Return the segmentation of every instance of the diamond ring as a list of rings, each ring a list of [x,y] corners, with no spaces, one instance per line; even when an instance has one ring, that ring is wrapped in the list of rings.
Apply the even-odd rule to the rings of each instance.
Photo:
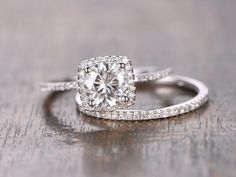
[[[169,75],[171,69],[169,68],[158,71],[156,68],[148,68],[144,67],[140,68],[135,71],[133,67],[129,58],[124,56],[106,56],[89,59],[82,61],[78,68],[77,80],[68,82],[55,82],[43,83],[40,88],[44,91],[61,91],[73,89],[77,89],[82,101],[82,105],[85,110],[96,111],[113,111],[126,108],[134,104],[136,95],[135,89],[136,91],[135,83],[161,79]]]
[[[73,89],[77,89],[76,102],[80,111],[86,114],[94,117],[115,120],[144,120],[164,118],[183,114],[195,110],[208,101],[208,88],[201,82],[191,78],[176,75],[168,76],[172,70],[169,68],[158,71],[156,68],[145,67],[134,70],[129,58],[124,56],[107,56],[103,57],[98,57],[82,61],[78,68],[77,81],[43,83],[40,88],[44,91],[63,91]],[[125,109],[133,105],[134,105],[136,96],[136,88],[135,84],[139,82],[146,82],[148,81],[157,82],[157,84],[164,84],[178,86],[190,89],[196,92],[198,94],[188,101],[175,105],[159,109],[131,110]]]
[[[203,105],[208,101],[208,88],[201,82],[192,78],[181,76],[176,75],[172,75],[164,78],[158,81],[156,81],[156,84],[161,85],[166,85],[182,87],[186,89],[193,90],[191,91],[196,92],[196,96],[195,96],[189,100],[182,103],[162,108],[139,110],[141,109],[134,110],[130,110],[126,109],[111,111],[94,111],[88,110],[84,108],[81,100],[81,96],[79,92],[78,92],[76,96],[76,100],[78,107],[80,111],[86,114],[94,117],[112,120],[145,120],[160,119],[175,116],[177,116],[194,110],[197,109]]]

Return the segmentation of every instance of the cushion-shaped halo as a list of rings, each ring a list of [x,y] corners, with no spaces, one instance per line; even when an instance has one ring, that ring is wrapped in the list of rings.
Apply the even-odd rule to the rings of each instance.
[[[135,91],[136,89],[134,79],[134,75],[133,68],[131,62],[129,58],[124,56],[103,56],[105,57],[90,58],[92,59],[85,60],[79,65],[78,74],[78,81],[80,98],[82,102],[83,107],[88,110],[95,111],[111,111],[126,108],[134,104],[136,95]]]

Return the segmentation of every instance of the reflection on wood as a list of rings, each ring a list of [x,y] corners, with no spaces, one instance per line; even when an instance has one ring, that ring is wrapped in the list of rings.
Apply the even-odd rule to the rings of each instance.
[[[80,0],[37,1],[24,0],[20,1],[0,1],[0,177],[29,177],[100,176],[110,177],[127,176],[166,176],[203,176],[236,176],[236,110],[235,53],[236,39],[235,35],[236,27],[234,22],[236,2],[230,1],[184,1],[180,3],[168,0],[132,1],[115,1],[111,0],[93,1]],[[169,66],[173,68],[176,73],[197,78],[207,84],[210,89],[210,100],[208,104],[198,110],[182,116],[156,121],[129,122],[100,120],[85,116],[76,109],[73,92],[46,94],[39,91],[39,83],[44,80],[59,79],[75,74],[79,62],[83,59],[103,55],[127,55],[132,59],[135,66],[153,65],[162,67]],[[190,98],[194,94],[187,91],[170,88],[159,88],[147,86],[139,88],[136,107],[140,108],[157,106],[161,107],[174,104]]]

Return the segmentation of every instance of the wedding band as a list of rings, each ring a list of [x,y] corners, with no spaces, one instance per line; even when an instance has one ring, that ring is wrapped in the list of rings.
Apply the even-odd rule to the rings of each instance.
[[[129,58],[124,56],[106,56],[89,59],[82,61],[78,68],[78,77],[76,81],[63,82],[55,82],[43,83],[40,88],[44,91],[63,91],[67,90],[76,89],[80,94],[82,105],[85,110],[96,111],[114,111],[120,109],[128,108],[135,103],[136,92],[136,88],[135,84],[139,82],[143,82],[161,79],[169,75],[172,69],[169,68],[158,71],[156,68],[150,67],[143,67],[138,69],[134,71],[132,64]]]
[[[78,66],[77,80],[65,82],[55,82],[43,83],[40,88],[44,91],[62,91],[74,89],[77,89],[76,100],[78,107],[81,112],[94,117],[113,120],[145,120],[165,118],[180,115],[195,110],[208,101],[208,88],[200,81],[187,77],[175,75],[169,76],[171,69],[169,68],[161,70],[151,67],[143,67],[134,71],[132,64],[129,58],[124,56],[104,56],[85,60]],[[136,83],[142,82],[154,81],[159,85],[170,85],[182,87],[195,91],[197,95],[191,99],[182,103],[160,109],[156,108],[152,109],[148,109],[128,110],[127,108],[135,104],[136,92]]]
[[[173,75],[165,78],[155,82],[159,85],[166,85],[182,87],[188,89],[189,89],[197,93],[198,94],[191,99],[182,103],[167,107],[159,109],[139,110],[127,110],[105,111],[100,112],[98,111],[90,111],[83,108],[80,97],[79,93],[77,93],[76,98],[76,100],[79,110],[84,113],[91,116],[99,118],[114,120],[146,120],[166,118],[168,117],[177,116],[194,110],[199,108],[200,107],[208,101],[208,88],[201,82],[197,80],[187,77],[175,75]]]

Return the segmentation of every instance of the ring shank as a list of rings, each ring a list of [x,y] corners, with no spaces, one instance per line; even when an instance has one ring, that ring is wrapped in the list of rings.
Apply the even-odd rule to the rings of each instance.
[[[145,82],[149,81],[158,80],[163,78],[167,76],[171,73],[171,69],[169,68],[164,69],[160,70],[158,68],[146,67],[141,67],[136,69],[135,70],[135,81],[136,83],[141,82]],[[78,84],[77,81],[68,81],[66,82],[54,82],[42,83],[40,86],[41,90],[44,91],[63,91],[76,89],[78,88]]]
[[[144,120],[157,119],[166,118],[168,117],[180,115],[194,110],[198,108],[208,101],[208,88],[201,82],[197,80],[187,77],[175,75],[173,75],[165,78],[156,82],[161,85],[171,85],[178,86],[190,89],[198,93],[197,94],[197,95],[191,99],[182,103],[175,105],[159,109],[139,110],[119,110],[110,112],[106,111],[101,112],[95,111],[89,111],[84,109],[81,105],[80,96],[78,92],[76,96],[76,101],[78,105],[79,110],[82,112],[91,116],[105,119],[118,120]]]

